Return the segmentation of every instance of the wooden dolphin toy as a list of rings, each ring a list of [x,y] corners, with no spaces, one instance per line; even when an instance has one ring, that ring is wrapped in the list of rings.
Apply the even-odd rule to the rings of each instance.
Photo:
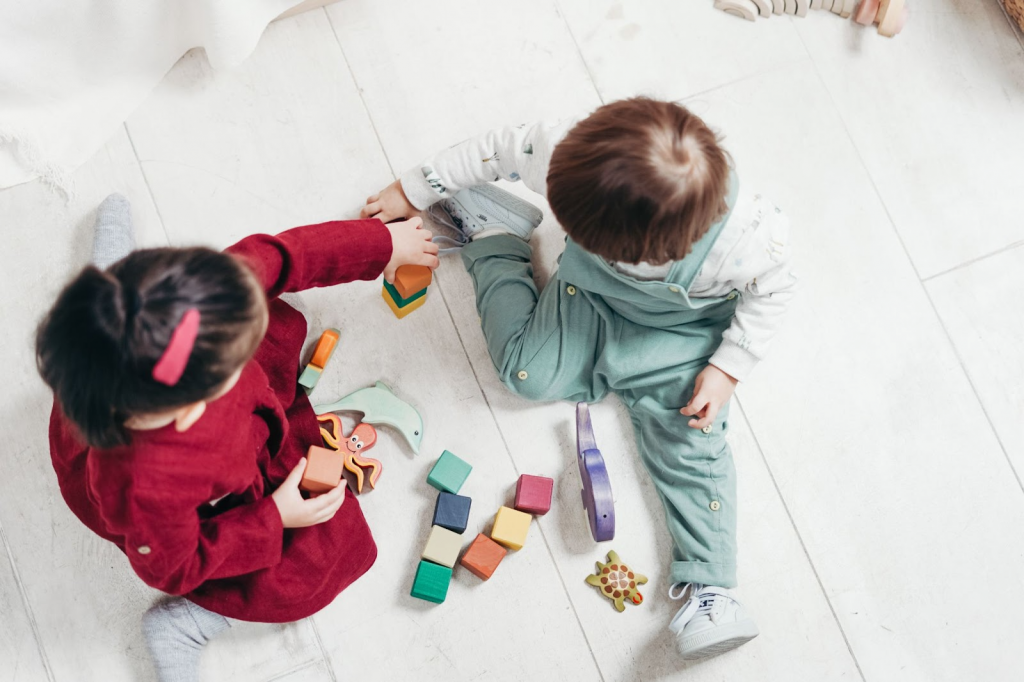
[[[317,406],[313,409],[317,415],[333,412],[357,412],[363,414],[362,423],[374,425],[383,424],[394,428],[399,431],[415,454],[418,454],[422,440],[424,427],[422,417],[411,405],[400,399],[382,382],[378,381],[374,386],[358,390],[333,403]]]

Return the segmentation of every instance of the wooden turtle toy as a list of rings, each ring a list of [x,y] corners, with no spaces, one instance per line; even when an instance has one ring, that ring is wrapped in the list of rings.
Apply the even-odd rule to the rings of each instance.
[[[642,574],[636,573],[623,563],[615,551],[608,551],[608,563],[596,562],[596,574],[587,576],[586,582],[598,588],[603,595],[613,600],[615,609],[621,613],[625,609],[624,600],[628,598],[633,603],[639,606],[643,601],[643,596],[637,589],[637,585],[648,583],[648,578]]]

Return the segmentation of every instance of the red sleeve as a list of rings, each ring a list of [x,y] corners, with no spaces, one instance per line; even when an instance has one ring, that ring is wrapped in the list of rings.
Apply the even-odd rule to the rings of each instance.
[[[237,507],[209,519],[201,520],[195,510],[182,510],[179,515],[162,504],[147,510],[143,503],[136,506],[139,515],[135,520],[135,528],[126,535],[125,551],[135,571],[147,585],[171,594],[180,595],[193,591],[208,580],[233,577],[273,566],[280,563],[284,538],[281,517],[272,498],[268,496],[257,502]]]
[[[286,292],[294,292],[317,287],[324,287],[357,280],[372,280],[380,275],[391,258],[392,246],[390,233],[382,222],[376,219],[336,221],[294,228],[275,236],[260,234],[249,236],[227,249],[227,252],[243,259],[252,269],[263,286],[268,298],[272,299]]]

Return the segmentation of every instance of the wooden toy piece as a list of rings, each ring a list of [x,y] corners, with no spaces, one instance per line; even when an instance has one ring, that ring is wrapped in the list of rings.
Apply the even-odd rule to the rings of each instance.
[[[451,493],[457,493],[472,470],[472,466],[449,451],[445,450],[429,472],[427,482],[437,489]]]
[[[427,300],[425,296],[416,299],[404,307],[400,309],[387,290],[382,288],[382,296],[389,307],[398,319],[401,319],[423,306]]]
[[[773,13],[776,15],[784,15],[784,10],[785,4],[784,0],[772,0],[773,6]]]
[[[520,550],[525,543],[532,518],[529,514],[517,510],[502,506],[496,514],[491,534],[493,540],[511,549]]]
[[[770,18],[773,11],[773,3],[769,0],[752,0],[758,9],[758,15],[763,18]]]
[[[880,0],[879,12],[877,16],[879,25],[878,32],[887,37],[893,37],[902,30],[908,17],[908,11],[906,6],[904,0]]]
[[[815,10],[823,9],[822,8],[822,0],[811,0],[810,9]]]
[[[754,21],[759,13],[757,6],[750,0],[716,0],[714,4],[714,8],[750,21]]]
[[[862,0],[854,15],[854,21],[865,26],[869,26],[874,22],[879,9],[879,0]]]
[[[831,11],[833,4],[833,0],[822,0],[820,9],[827,11]]]
[[[411,596],[424,600],[436,603],[444,603],[452,575],[452,569],[426,560],[421,560],[417,570],[411,592]]]
[[[461,535],[439,526],[433,526],[422,554],[422,558],[441,565],[453,568],[458,558],[461,547]]]
[[[444,491],[440,491],[436,501],[432,524],[460,534],[464,533],[468,524],[472,500],[468,497],[457,495]]]
[[[615,533],[615,523],[614,502],[610,482],[601,452],[597,447],[592,428],[588,405],[584,402],[578,402],[576,420],[577,426],[577,454],[583,488],[582,493],[583,504],[587,512],[592,534],[597,542],[611,540]]]
[[[311,391],[316,385],[320,378],[322,373],[322,369],[308,364],[307,365],[299,376],[298,383],[304,387],[307,391]]]
[[[383,283],[383,287],[394,302],[398,308],[403,308],[423,297],[426,296],[428,289],[423,289],[415,293],[411,297],[405,298],[400,295],[393,285],[384,280]]]
[[[483,580],[489,579],[507,553],[506,549],[483,534],[478,534],[461,559],[460,563],[472,573]]]
[[[614,550],[608,552],[608,563],[596,562],[596,574],[588,576],[584,581],[599,588],[601,594],[612,600],[617,611],[621,612],[625,610],[624,602],[627,600],[636,605],[643,603],[643,595],[638,591],[637,586],[648,582],[647,577],[635,572],[622,562]]]
[[[514,506],[516,510],[538,515],[544,515],[550,510],[553,487],[553,480],[547,477],[522,474],[517,482]]]
[[[425,266],[413,265],[403,265],[396,270],[394,287],[401,297],[408,299],[418,292],[427,288],[432,283],[432,271]]]
[[[840,15],[843,18],[849,18],[853,13],[855,9],[857,0],[844,0],[842,9]]]
[[[325,443],[336,450],[340,449],[340,444],[339,440],[342,436],[343,430],[340,419],[334,413],[327,413],[323,415],[317,415],[317,420],[322,424],[319,428],[322,437]]]
[[[322,369],[326,368],[326,365],[332,356],[337,346],[340,335],[340,331],[336,329],[329,329],[323,332],[314,349],[314,352],[309,364]]]
[[[790,15],[794,15],[796,12],[796,0],[784,0],[784,13]]]
[[[317,446],[311,446],[308,451],[306,467],[299,485],[301,490],[316,494],[329,492],[340,484],[342,474],[343,462],[342,457],[338,452]]]
[[[317,406],[314,411],[319,415],[331,412],[357,412],[363,415],[362,422],[376,426],[382,424],[396,428],[404,438],[414,453],[418,453],[423,438],[423,420],[417,411],[410,405],[396,396],[387,385],[378,381],[373,387],[365,388],[348,395],[333,403]]]
[[[802,17],[806,16],[810,7],[810,0],[796,0],[796,16]]]
[[[831,8],[832,13],[837,14],[837,15],[841,14],[843,9],[845,0],[833,0],[833,4]]]
[[[365,478],[373,489],[383,469],[382,463],[377,460],[359,455],[363,452],[372,448],[377,439],[377,432],[370,424],[360,423],[355,426],[352,433],[344,442],[344,468],[354,474],[356,483],[356,492],[361,495],[364,481],[364,474],[363,469],[370,469],[369,476]]]

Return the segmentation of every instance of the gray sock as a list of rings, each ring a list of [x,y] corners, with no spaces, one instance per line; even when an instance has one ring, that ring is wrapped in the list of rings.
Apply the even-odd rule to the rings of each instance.
[[[111,194],[98,206],[94,236],[92,262],[96,267],[102,270],[129,254],[135,247],[134,229],[131,216],[131,206],[127,199],[119,194]]]
[[[205,609],[183,598],[178,597],[157,603],[144,614],[142,621],[143,632],[160,682],[199,682],[199,661],[203,648],[210,640],[230,626],[230,622],[225,617]]]

